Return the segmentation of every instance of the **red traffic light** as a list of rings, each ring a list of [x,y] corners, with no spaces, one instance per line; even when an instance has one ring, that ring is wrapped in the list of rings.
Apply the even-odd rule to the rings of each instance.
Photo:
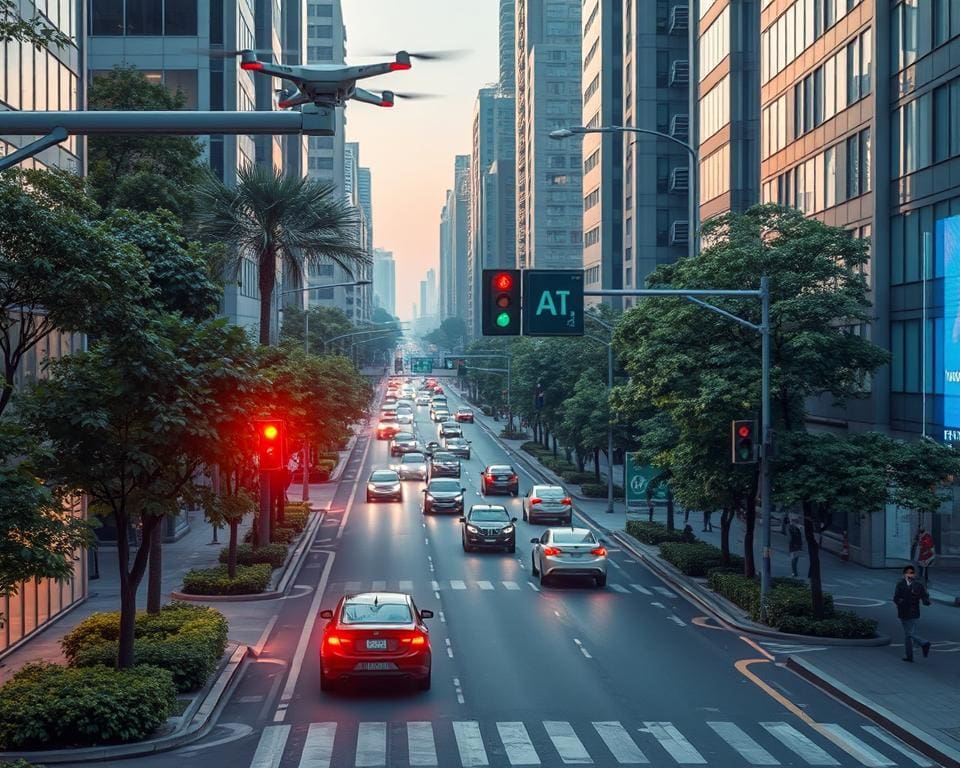
[[[509,273],[501,272],[494,277],[493,284],[495,289],[499,291],[509,291],[513,285],[513,278]]]
[[[266,424],[263,428],[262,433],[263,437],[267,440],[271,441],[276,440],[279,436],[279,430],[277,426],[273,424]]]
[[[751,436],[752,429],[749,425],[745,424],[739,424],[737,431],[738,436],[742,438],[747,438]]]
[[[285,464],[285,452],[284,448],[285,438],[284,422],[280,419],[256,420],[258,438],[258,453],[259,467],[261,471],[272,471],[282,469]]]

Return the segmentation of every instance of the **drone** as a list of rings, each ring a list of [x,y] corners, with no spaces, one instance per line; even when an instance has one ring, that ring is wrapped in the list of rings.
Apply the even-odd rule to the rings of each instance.
[[[307,104],[325,107],[341,107],[349,99],[381,107],[393,107],[396,98],[424,98],[425,94],[402,94],[387,90],[378,93],[357,87],[356,81],[396,71],[412,69],[412,59],[434,60],[447,57],[444,52],[420,53],[396,52],[393,61],[359,66],[332,64],[306,65],[284,65],[258,60],[256,51],[248,49],[225,54],[240,56],[240,67],[245,70],[256,72],[290,81],[294,87],[279,92],[278,105],[279,109],[291,109]]]

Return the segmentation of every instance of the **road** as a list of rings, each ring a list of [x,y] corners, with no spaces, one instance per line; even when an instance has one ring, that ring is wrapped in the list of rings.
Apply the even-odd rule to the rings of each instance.
[[[360,438],[326,520],[318,532],[293,594],[265,607],[262,647],[219,717],[218,727],[203,741],[171,753],[135,760],[137,765],[188,768],[228,765],[238,768],[334,768],[350,766],[469,766],[560,765],[857,766],[934,765],[791,673],[750,640],[718,628],[623,551],[612,549],[607,588],[596,589],[588,582],[544,587],[530,574],[530,539],[544,528],[518,522],[517,554],[464,554],[457,518],[421,515],[419,482],[406,482],[403,503],[364,504],[363,486],[370,469],[390,465],[386,442]],[[420,608],[432,608],[433,689],[426,693],[392,685],[356,686],[347,692],[321,694],[318,683],[318,610],[332,607],[345,591],[384,589],[411,592]],[[474,453],[462,466],[468,501],[476,503],[479,474],[484,464],[505,461],[503,449],[480,425],[464,425]],[[417,410],[416,427],[426,440],[436,434],[425,407]],[[501,499],[521,519],[521,499]],[[533,479],[521,468],[521,496]]]

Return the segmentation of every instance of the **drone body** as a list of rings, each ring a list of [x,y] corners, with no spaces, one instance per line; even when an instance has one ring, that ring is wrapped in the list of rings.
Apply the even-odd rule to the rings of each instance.
[[[353,66],[332,64],[310,65],[280,65],[258,60],[253,50],[241,51],[241,68],[290,81],[295,88],[283,92],[278,105],[282,109],[290,109],[306,104],[329,107],[341,107],[350,99],[383,107],[393,107],[395,94],[389,90],[379,94],[357,87],[358,80],[398,71],[411,69],[411,54],[400,50],[393,61],[369,65]]]

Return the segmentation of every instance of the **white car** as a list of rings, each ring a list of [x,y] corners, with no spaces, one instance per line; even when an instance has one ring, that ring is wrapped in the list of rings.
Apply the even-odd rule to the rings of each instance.
[[[422,453],[416,452],[412,452],[403,455],[400,459],[399,463],[394,465],[393,468],[398,474],[401,480],[421,480],[425,481],[427,477],[427,461],[426,456]]]
[[[414,419],[412,410],[408,408],[399,408],[397,411],[397,424],[412,424]]]
[[[434,408],[431,412],[431,416],[433,421],[437,423],[443,422],[450,418],[450,413],[445,406],[438,408]]]
[[[606,587],[607,577],[607,550],[588,528],[549,528],[538,538],[531,539],[532,549],[532,575],[539,575],[541,584],[554,577],[593,577],[598,588]]]
[[[431,402],[428,394],[424,393],[417,396],[416,402],[418,406],[429,406]]]

